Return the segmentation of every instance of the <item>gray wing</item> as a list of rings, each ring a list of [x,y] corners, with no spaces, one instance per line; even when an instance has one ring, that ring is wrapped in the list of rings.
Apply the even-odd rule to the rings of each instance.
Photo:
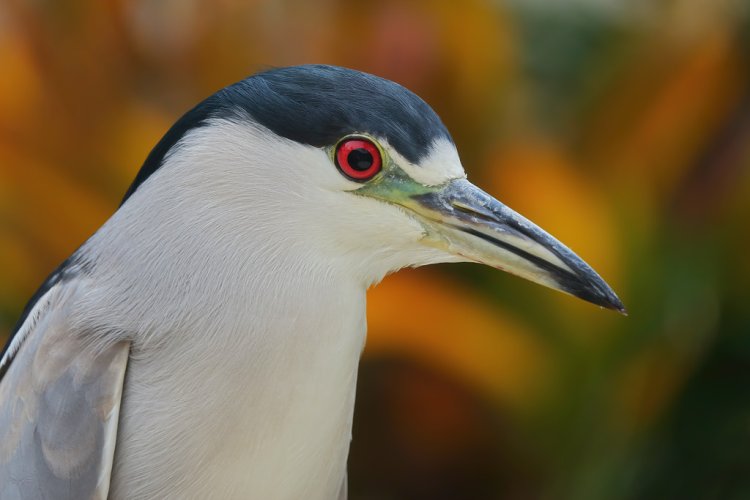
[[[10,365],[0,382],[0,499],[67,499],[74,500],[107,498],[115,444],[122,388],[129,352],[129,343],[121,342],[94,351],[81,335],[73,335],[69,327],[62,284],[52,288],[40,302],[40,309],[28,318],[19,333],[23,336]]]

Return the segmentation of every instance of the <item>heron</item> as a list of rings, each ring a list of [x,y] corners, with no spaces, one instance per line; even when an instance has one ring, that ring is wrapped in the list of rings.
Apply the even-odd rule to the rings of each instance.
[[[358,365],[366,338],[366,290],[398,269],[450,262],[473,262],[487,265],[623,313],[623,302],[590,266],[542,229],[469,182],[448,129],[427,103],[406,88],[371,74],[329,65],[305,65],[265,70],[216,92],[180,118],[150,152],[115,213],[47,278],[25,308],[0,361],[0,499],[183,499],[187,498],[344,499]]]

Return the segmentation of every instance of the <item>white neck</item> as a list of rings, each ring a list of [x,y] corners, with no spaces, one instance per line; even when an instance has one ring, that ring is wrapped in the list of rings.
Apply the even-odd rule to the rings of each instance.
[[[328,161],[322,151],[300,146],[285,159],[266,151],[268,137],[250,146],[238,142],[253,140],[252,130],[238,124],[237,152],[227,145],[228,131],[206,126],[195,133],[221,135],[224,150],[218,153],[209,141],[190,141],[197,150],[178,149],[83,248],[82,255],[93,265],[77,310],[94,312],[77,320],[90,327],[106,322],[108,334],[132,340],[111,495],[116,499],[127,483],[130,497],[167,498],[231,498],[252,492],[255,498],[334,498],[344,475],[350,435],[358,361],[365,339],[365,287],[401,265],[391,249],[407,246],[418,239],[422,231],[394,209],[392,221],[381,213],[367,221],[349,221],[335,210],[337,196],[349,196],[357,203],[372,203],[334,189],[300,190],[306,172],[285,176],[290,180],[282,192],[270,176],[280,168],[300,169],[306,162]],[[368,244],[336,240],[347,235],[346,224],[356,224],[401,240],[382,239],[382,250],[373,256]],[[202,169],[190,163],[205,161]]]

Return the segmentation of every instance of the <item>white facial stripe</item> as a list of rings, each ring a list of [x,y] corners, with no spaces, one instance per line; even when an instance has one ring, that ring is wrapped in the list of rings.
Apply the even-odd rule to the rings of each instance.
[[[385,140],[380,143],[387,149],[388,153],[398,166],[415,181],[426,186],[433,186],[440,185],[452,180],[466,177],[465,173],[454,145],[448,140],[441,138],[434,142],[427,157],[422,160],[419,165],[412,164],[396,151]]]

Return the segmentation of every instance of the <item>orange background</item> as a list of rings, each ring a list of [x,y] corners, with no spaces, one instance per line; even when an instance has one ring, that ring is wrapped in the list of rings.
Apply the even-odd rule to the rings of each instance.
[[[151,147],[184,111],[219,88],[266,67],[315,62],[348,66],[390,78],[414,90],[434,107],[452,132],[470,179],[560,238],[599,271],[618,292],[630,311],[628,319],[480,266],[454,265],[398,273],[369,293],[369,343],[362,364],[350,468],[352,499],[533,499],[750,498],[750,257],[750,6],[741,0],[652,2],[616,0],[401,1],[79,0],[66,2],[5,0],[0,6],[0,337],[8,335],[24,304],[49,271],[81,244],[113,211]]]

